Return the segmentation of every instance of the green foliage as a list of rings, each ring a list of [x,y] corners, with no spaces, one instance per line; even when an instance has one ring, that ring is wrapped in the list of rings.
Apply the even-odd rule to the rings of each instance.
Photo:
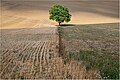
[[[49,11],[50,16],[49,17],[50,20],[53,20],[59,23],[60,26],[60,23],[65,22],[63,21],[68,22],[71,20],[71,14],[69,12],[68,8],[65,7],[60,5],[55,5],[52,7],[51,8]]]
[[[69,58],[76,59],[74,60],[82,61],[80,60],[84,61],[84,63],[86,67],[86,69],[96,68],[100,70],[100,76],[101,74],[102,78],[107,79],[119,79],[119,61],[115,59],[114,59],[110,56],[106,55],[102,54],[104,55],[101,55],[92,51],[81,51],[77,52],[69,52],[68,54]]]

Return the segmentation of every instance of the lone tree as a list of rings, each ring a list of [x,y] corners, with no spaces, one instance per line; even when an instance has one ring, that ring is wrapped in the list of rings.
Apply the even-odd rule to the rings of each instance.
[[[69,12],[68,8],[65,7],[60,5],[55,5],[51,7],[49,11],[50,16],[49,17],[50,20],[53,20],[59,23],[59,26],[62,22],[66,21],[64,22],[69,22],[71,19],[71,14]]]

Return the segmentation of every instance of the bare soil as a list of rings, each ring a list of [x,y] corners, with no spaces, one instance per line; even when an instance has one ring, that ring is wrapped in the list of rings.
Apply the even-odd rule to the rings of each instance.
[[[1,5],[1,11],[2,25],[1,27],[5,29],[8,28],[21,28],[26,27],[24,28],[39,27],[47,26],[48,27],[57,25],[58,24],[54,21],[50,21],[49,18],[49,10],[52,5],[57,4],[59,4],[68,7],[70,12],[72,15],[71,22],[70,20],[69,24],[88,24],[105,23],[112,23],[120,21],[118,19],[119,12],[118,11],[118,2],[117,0],[111,1],[112,0],[107,1],[103,0],[103,1],[96,0],[90,1],[92,0],[87,0],[83,1],[79,0],[74,0],[76,1],[71,0],[63,1],[65,0],[59,1],[54,1],[56,0],[48,1],[50,0],[45,1],[41,0],[34,0],[36,1],[30,0],[31,1],[25,0],[6,0],[2,0]]]

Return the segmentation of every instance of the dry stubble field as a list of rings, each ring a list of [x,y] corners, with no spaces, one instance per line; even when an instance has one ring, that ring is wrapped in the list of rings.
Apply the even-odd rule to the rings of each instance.
[[[0,74],[1,78],[5,79],[8,78],[17,78],[15,79],[22,78],[42,78],[49,77],[47,78],[53,77],[49,75],[54,75],[51,73],[52,67],[52,62],[54,61],[54,57],[57,52],[56,46],[57,42],[57,37],[55,33],[56,33],[54,28],[39,28],[34,29],[30,28],[31,29],[13,29],[9,30],[9,29],[2,30],[2,37],[1,35],[2,41],[1,56],[1,72]]]
[[[64,55],[63,58],[66,62],[67,63],[72,60],[74,60],[78,62],[81,61],[83,61],[83,63],[88,71],[92,69],[94,72],[94,68],[95,69],[99,70],[99,72],[102,78],[106,79],[118,79],[119,77],[119,24],[117,23],[111,23],[107,24],[100,24],[82,25],[65,26],[59,27],[61,42],[60,46],[62,46],[62,50],[61,48],[63,54],[61,55]]]
[[[69,78],[98,78],[100,77],[97,72],[98,71],[86,71],[86,69],[82,64],[82,62],[77,62],[73,61],[70,63],[65,64],[63,59],[59,56],[58,49],[59,45],[58,44],[58,36],[56,30],[58,28],[52,27],[45,27],[43,28],[36,28],[12,29],[2,29],[2,33],[1,37],[2,39],[1,43],[2,43],[0,52],[1,57],[1,61],[0,76],[2,79],[23,79],[47,79],[55,79],[60,78],[58,79]]]

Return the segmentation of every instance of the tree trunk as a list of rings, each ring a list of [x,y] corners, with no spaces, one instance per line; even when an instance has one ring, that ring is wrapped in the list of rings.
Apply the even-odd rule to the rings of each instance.
[[[62,22],[59,22],[59,27],[61,23]]]

